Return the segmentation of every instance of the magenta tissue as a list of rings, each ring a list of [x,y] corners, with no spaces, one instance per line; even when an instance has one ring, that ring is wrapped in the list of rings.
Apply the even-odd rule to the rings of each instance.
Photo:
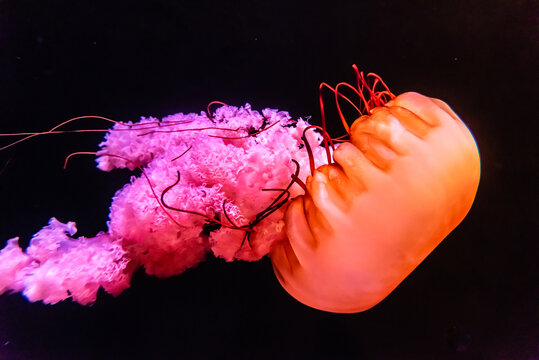
[[[68,298],[84,305],[95,303],[99,287],[116,296],[129,287],[132,272],[141,265],[148,274],[166,278],[179,274],[203,261],[208,252],[227,261],[239,260],[256,261],[268,254],[272,244],[285,239],[283,218],[285,206],[279,208],[253,226],[248,237],[240,227],[247,227],[284,192],[297,168],[294,159],[299,165],[299,178],[304,181],[308,174],[309,160],[301,138],[308,122],[301,119],[293,121],[287,112],[270,109],[255,112],[247,103],[244,107],[222,106],[210,117],[206,113],[176,114],[160,119],[143,117],[139,122],[117,123],[108,131],[97,155],[98,168],[105,171],[124,167],[139,173],[114,196],[110,209],[108,231],[91,238],[73,238],[77,230],[74,222],[63,223],[52,218],[47,226],[34,235],[28,248],[24,251],[18,246],[18,238],[11,239],[0,253],[0,292],[21,292],[30,300],[53,304]],[[326,161],[325,149],[320,146],[322,135],[308,130],[306,136],[318,167]],[[289,188],[290,198],[301,194],[302,190],[296,183]]]

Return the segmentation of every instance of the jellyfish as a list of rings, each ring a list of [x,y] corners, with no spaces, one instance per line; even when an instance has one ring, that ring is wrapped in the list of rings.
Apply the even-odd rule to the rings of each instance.
[[[66,163],[77,155],[95,155],[98,169],[105,171],[126,168],[134,172],[131,181],[115,193],[110,208],[108,230],[90,238],[76,237],[76,224],[51,218],[49,224],[33,236],[25,251],[13,237],[0,252],[0,292],[21,292],[30,300],[53,304],[69,298],[83,305],[95,303],[99,287],[115,296],[128,288],[134,270],[142,267],[146,273],[163,278],[180,274],[204,260],[208,253],[228,261],[256,261],[269,254],[277,280],[289,294],[308,306],[325,311],[345,313],[364,311],[382,300],[460,223],[470,208],[479,182],[479,155],[473,136],[454,112],[444,102],[415,93],[392,94],[380,78],[374,74],[362,75],[354,65],[357,86],[341,83],[334,87],[324,83],[320,87],[321,126],[313,126],[305,119],[292,119],[288,113],[274,109],[253,110],[249,104],[239,107],[213,102],[199,114],[176,114],[161,119],[143,117],[137,122],[122,122],[99,118],[112,123],[98,152],[80,152],[68,155]],[[332,90],[346,136],[332,138],[326,130],[323,89]],[[349,126],[341,110],[343,101],[358,111],[358,118]],[[81,117],[65,122],[45,132],[29,133],[17,143],[35,136],[63,132],[62,126]],[[355,102],[343,94],[344,87],[360,100]],[[221,105],[212,113],[210,106]]]

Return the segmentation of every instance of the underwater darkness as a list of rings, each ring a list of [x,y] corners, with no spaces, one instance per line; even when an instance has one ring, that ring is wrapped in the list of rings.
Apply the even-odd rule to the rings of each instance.
[[[45,130],[69,118],[82,115],[101,115],[121,121],[138,120],[140,116],[163,116],[179,112],[201,112],[212,99],[239,106],[249,102],[255,110],[270,107],[288,111],[294,117],[312,116],[315,123],[319,122],[318,83],[354,82],[351,64],[380,75],[395,94],[413,90],[445,101],[457,112],[475,136],[481,156],[482,176],[476,200],[468,216],[404,282],[380,304],[366,312],[348,315],[326,313],[306,307],[289,296],[274,277],[270,261],[227,263],[214,257],[176,277],[160,280],[137,271],[129,288],[116,299],[100,290],[96,304],[86,308],[68,300],[53,306],[28,302],[21,294],[0,295],[0,360],[173,359],[408,359],[539,360],[539,237],[537,179],[538,28],[539,6],[533,0],[369,1],[310,2],[276,1],[50,1],[0,0],[0,133]],[[77,221],[79,235],[92,236],[105,229],[111,197],[131,177],[127,171],[100,172],[91,156],[74,158],[66,170],[61,169],[66,155],[76,151],[97,151],[102,133],[42,136],[0,152],[0,243],[19,235],[23,245],[53,216],[62,221]],[[337,137],[344,132],[329,106],[329,132]],[[93,119],[74,125],[81,128],[104,128],[108,124]]]

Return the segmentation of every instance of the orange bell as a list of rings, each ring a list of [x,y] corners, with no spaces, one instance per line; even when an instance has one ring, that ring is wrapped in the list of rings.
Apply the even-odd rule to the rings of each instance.
[[[394,97],[388,103],[368,109],[370,114],[359,117],[349,129],[350,141],[340,144],[333,153],[334,163],[318,167],[306,181],[307,193],[294,199],[288,207],[285,218],[288,241],[277,244],[270,253],[275,275],[288,293],[304,304],[324,311],[350,313],[367,310],[381,301],[462,221],[473,203],[480,177],[480,160],[477,146],[470,131],[448,105],[439,100],[410,92]]]

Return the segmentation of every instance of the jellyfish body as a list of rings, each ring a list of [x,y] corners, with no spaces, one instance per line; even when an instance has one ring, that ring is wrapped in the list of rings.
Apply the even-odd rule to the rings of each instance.
[[[444,102],[414,93],[405,93],[356,120],[350,128],[350,142],[343,143],[334,151],[333,158],[336,163],[321,166],[306,180],[307,193],[293,200],[284,216],[288,240],[273,247],[271,257],[274,270],[279,281],[289,294],[304,304],[322,310],[341,313],[351,313],[367,310],[381,301],[462,221],[473,203],[480,177],[480,161],[477,147],[471,133],[454,112]]]
[[[336,147],[328,140],[322,111],[322,134],[306,131],[314,127],[302,119],[292,120],[288,113],[271,109],[255,112],[248,104],[240,108],[224,105],[213,114],[176,114],[162,119],[144,118],[138,123],[114,122],[97,154],[98,169],[109,171],[117,168],[140,169],[141,173],[117,192],[112,201],[107,231],[92,238],[73,238],[76,228],[74,223],[63,224],[55,219],[33,237],[28,248],[23,251],[14,238],[0,252],[0,292],[23,292],[29,300],[53,304],[69,297],[82,304],[94,303],[99,287],[116,296],[128,287],[135,268],[143,267],[146,273],[159,277],[167,277],[179,274],[202,261],[208,252],[227,261],[239,260],[256,261],[269,253],[277,279],[289,293],[304,304],[331,312],[358,312],[372,307],[390,293],[466,215],[473,201],[479,180],[479,155],[472,135],[454,112],[443,102],[410,92],[396,97],[387,90],[372,94],[368,101],[361,95],[364,88],[358,75],[358,93],[367,106],[368,114],[357,119],[350,128],[345,125],[351,140]],[[69,120],[45,132],[34,133],[0,149],[4,149],[34,136],[63,132],[58,129]],[[338,85],[334,90],[336,99],[340,96]],[[392,100],[385,104],[387,94]]]

